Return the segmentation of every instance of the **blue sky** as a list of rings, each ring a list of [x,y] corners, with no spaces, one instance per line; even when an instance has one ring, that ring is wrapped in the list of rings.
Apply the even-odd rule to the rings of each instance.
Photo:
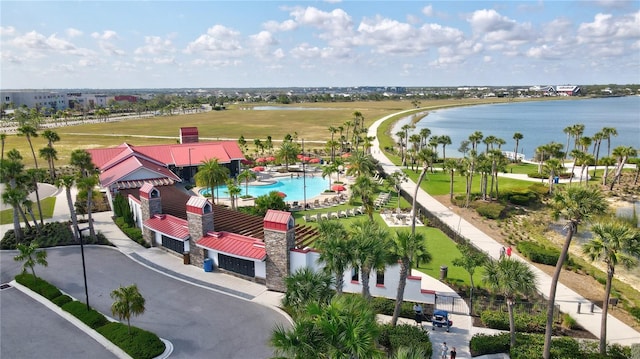
[[[364,86],[471,86],[585,84],[621,84],[640,83],[640,1],[614,0],[586,1],[183,1],[2,1],[0,5],[0,88],[173,88]]]

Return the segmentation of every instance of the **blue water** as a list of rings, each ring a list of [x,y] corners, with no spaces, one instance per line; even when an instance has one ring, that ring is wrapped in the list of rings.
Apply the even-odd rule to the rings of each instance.
[[[298,178],[294,173],[294,178],[282,178],[273,184],[254,186],[248,185],[248,194],[255,197],[268,194],[272,191],[282,192],[286,194],[285,201],[304,201],[304,185],[306,181],[306,199],[308,200],[313,197],[317,196],[329,188],[329,178],[323,178],[319,174],[312,177],[308,174],[304,182],[302,177]],[[220,197],[228,197],[227,186],[219,186],[216,191],[219,191]],[[245,195],[245,185],[241,183],[240,186],[242,190],[241,195]],[[200,191],[204,195],[209,193],[209,189],[204,189]]]
[[[591,136],[605,127],[615,127],[619,136],[611,138],[611,149],[622,145],[640,148],[640,96],[627,96],[610,98],[548,101],[471,106],[430,111],[428,116],[418,122],[414,131],[418,133],[421,128],[430,128],[432,136],[449,135],[453,143],[446,148],[446,157],[462,157],[461,153],[457,151],[462,140],[466,140],[474,131],[481,131],[485,137],[492,135],[507,141],[501,149],[511,151],[515,150],[514,132],[520,132],[525,137],[520,141],[518,152],[525,154],[526,158],[533,157],[536,147],[555,141],[566,146],[567,136],[562,130],[566,127],[580,123],[585,125],[584,136]],[[401,126],[409,122],[411,117],[407,117],[395,125],[391,133],[397,133]],[[600,153],[606,155],[606,141],[602,142]],[[438,154],[442,154],[440,145]]]

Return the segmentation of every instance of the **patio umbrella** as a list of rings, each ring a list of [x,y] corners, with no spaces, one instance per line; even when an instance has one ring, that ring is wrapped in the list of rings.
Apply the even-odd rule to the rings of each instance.
[[[311,159],[310,157],[306,156],[305,156],[301,159],[305,162],[309,162]]]
[[[257,158],[256,161],[258,163],[263,163],[267,161],[267,159],[263,157],[259,157],[261,158]]]
[[[295,157],[297,157],[297,159],[302,159],[304,156],[305,155],[299,154]]]
[[[330,188],[334,191],[341,192],[346,190],[345,186],[341,184],[337,184],[335,185],[334,185]]]
[[[348,158],[351,157],[351,153],[345,153],[340,157],[344,158]]]
[[[309,163],[319,163],[320,161],[320,159],[318,158],[311,158],[309,161]]]
[[[269,162],[272,162],[276,160],[276,158],[272,156],[268,157],[266,157],[265,160]]]
[[[286,196],[287,195],[283,192],[277,192],[277,195],[282,198],[285,198]]]
[[[258,172],[264,171],[265,169],[265,167],[261,166],[255,166],[257,167],[253,167],[252,170]]]
[[[253,163],[253,161],[247,159],[243,159],[242,158],[241,163],[245,165],[249,165]]]

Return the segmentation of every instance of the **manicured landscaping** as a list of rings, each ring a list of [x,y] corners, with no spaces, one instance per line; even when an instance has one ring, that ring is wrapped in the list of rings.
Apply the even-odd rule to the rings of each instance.
[[[42,210],[43,218],[46,219],[52,218],[56,200],[56,197],[48,197],[40,200]],[[11,208],[0,211],[0,225],[13,223],[13,210],[14,209]],[[38,207],[34,202],[33,211],[35,216],[39,221],[39,212]],[[24,225],[22,218],[21,219],[21,223]],[[28,217],[30,221],[32,220]]]

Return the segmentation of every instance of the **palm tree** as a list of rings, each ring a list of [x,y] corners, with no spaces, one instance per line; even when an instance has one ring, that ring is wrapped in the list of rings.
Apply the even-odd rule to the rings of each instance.
[[[609,190],[612,190],[617,180],[618,181],[620,177],[625,164],[629,158],[637,156],[637,150],[630,146],[619,146],[613,149],[613,154],[617,159],[618,164],[617,165],[614,177],[609,186]]]
[[[595,223],[590,230],[595,234],[595,238],[581,247],[583,251],[592,261],[598,260],[605,263],[607,267],[607,275],[605,287],[605,294],[602,306],[602,311],[599,348],[600,354],[606,355],[607,322],[608,306],[615,269],[618,264],[622,264],[625,268],[630,269],[636,266],[640,257],[640,231],[636,228],[631,227],[627,222],[609,220]]]
[[[331,156],[331,162],[333,162],[335,158],[335,148],[337,143],[334,140],[334,135],[338,132],[338,128],[331,126],[330,125],[328,129],[331,134],[331,138],[330,142],[331,146],[330,145],[331,151],[330,150]]]
[[[198,167],[198,170],[195,176],[196,183],[200,186],[204,186],[209,188],[212,197],[212,201],[215,205],[214,187],[219,184],[223,183],[228,179],[229,175],[229,170],[225,167],[219,164],[217,157],[216,159],[210,159],[203,161],[201,166]]]
[[[377,340],[380,328],[376,321],[376,315],[367,301],[357,296],[335,296],[328,305],[317,303],[308,303],[301,315],[297,317],[291,329],[286,329],[282,324],[277,324],[272,333],[270,345],[275,348],[276,354],[283,358],[293,358],[297,359],[310,358],[364,358],[381,359],[385,355],[377,348]]]
[[[389,187],[394,188],[396,192],[398,198],[397,203],[397,208],[400,209],[400,199],[401,195],[402,183],[408,182],[408,177],[405,172],[399,171],[395,171],[385,179],[385,181]]]
[[[423,163],[421,172],[419,176],[413,196],[412,205],[412,222],[411,233],[415,236],[415,227],[417,212],[417,195],[420,188],[422,182],[430,165],[433,151],[427,148],[420,151],[417,155],[419,161]]]
[[[344,282],[344,273],[352,261],[351,254],[352,243],[347,234],[347,232],[342,223],[337,221],[320,221],[318,227],[320,236],[315,245],[320,252],[318,260],[324,264],[324,270],[335,277],[335,286],[337,294],[342,294]]]
[[[355,151],[349,158],[349,166],[346,172],[347,175],[349,175],[358,177],[363,175],[368,176],[372,176],[376,168],[376,161],[370,154],[366,154],[359,151]]]
[[[38,250],[39,247],[37,243],[32,242],[28,245],[17,243],[16,247],[20,253],[14,257],[14,261],[23,262],[23,273],[26,272],[27,268],[30,268],[32,273],[35,278],[37,278],[36,274],[34,269],[35,265],[41,265],[45,267],[49,266],[47,260],[47,252],[44,250]]]
[[[360,220],[353,223],[350,234],[349,234],[353,243],[353,251],[352,266],[360,270],[362,277],[362,296],[369,301],[371,297],[369,283],[370,275],[373,270],[384,270],[385,266],[392,263],[393,258],[391,250],[393,243],[390,239],[387,232],[383,229],[375,222],[371,220]]]
[[[546,359],[550,359],[551,338],[553,327],[553,318],[557,286],[564,261],[567,257],[570,244],[574,235],[578,229],[578,225],[594,216],[605,213],[607,207],[607,203],[601,191],[598,188],[578,186],[580,187],[569,187],[561,191],[556,192],[552,200],[553,211],[553,215],[555,219],[562,217],[567,221],[565,228],[567,232],[563,246],[553,274],[548,299],[547,315],[545,335],[545,340],[543,356]]]
[[[602,138],[607,140],[607,156],[611,156],[611,145],[610,147],[611,141],[611,136],[615,136],[614,137],[618,135],[616,128],[610,127],[603,127],[600,132],[601,132],[603,136],[604,137]]]
[[[428,128],[421,128],[419,132],[419,136],[421,137],[421,142],[420,147],[421,149],[425,147],[428,139],[431,134],[431,130]]]
[[[325,164],[322,168],[322,173],[321,173],[323,180],[325,177],[329,179],[329,184],[328,189],[331,189],[332,179],[331,181],[331,176],[334,172],[338,174],[338,181],[339,179],[339,168],[342,164],[338,161],[335,161],[329,164]]]
[[[603,157],[600,161],[605,167],[603,175],[602,183],[603,187],[607,185],[607,180],[609,173],[609,167],[615,165],[617,161],[614,157],[608,156],[607,157]]]
[[[92,161],[91,155],[86,151],[82,149],[78,149],[71,152],[70,164],[78,170],[78,175],[76,180],[76,184],[79,190],[86,191],[87,195],[86,203],[86,207],[90,237],[95,239],[95,230],[92,217],[93,189],[98,183],[98,173]]]
[[[114,302],[111,307],[112,314],[117,316],[120,320],[125,319],[127,320],[128,329],[128,333],[131,334],[130,327],[130,319],[132,315],[135,316],[141,315],[145,310],[145,299],[139,291],[136,284],[125,287],[120,287],[112,291],[110,295]]]
[[[26,137],[30,147],[34,161],[36,170],[38,166],[37,160],[31,139],[38,136],[36,127],[26,124],[17,128],[17,135]]]
[[[55,160],[58,160],[57,155],[57,151],[55,148],[47,146],[43,148],[39,149],[39,156],[47,161],[49,169],[49,174],[52,179],[55,179]]]
[[[600,149],[601,143],[604,136],[602,132],[596,132],[592,137],[594,141],[593,154],[595,158],[593,176],[594,177],[596,176],[596,172],[598,164]]]
[[[442,145],[442,149],[443,161],[446,161],[446,154],[445,149],[447,145],[451,145],[452,143],[451,137],[447,135],[443,135],[438,137],[438,143]]]
[[[71,189],[74,186],[76,177],[71,175],[65,175],[56,179],[55,184],[58,188],[64,187],[71,218],[74,235],[74,238],[78,239],[80,238],[80,234],[78,225],[77,216],[73,202],[72,198]]]
[[[29,181],[26,183],[27,189],[35,194],[36,200],[37,205],[39,213],[40,225],[44,226],[42,209],[38,187],[38,183],[43,180],[45,176],[43,170],[37,169],[26,169],[26,177]]]
[[[1,133],[0,136],[1,149],[0,154],[0,161],[1,163],[4,159],[4,153],[6,137],[7,136],[5,133]]]
[[[241,189],[236,183],[233,179],[228,179],[226,182],[227,189],[227,193],[228,193],[230,197],[231,205],[232,210],[236,210],[236,204],[237,196],[241,194],[242,190]]]
[[[284,306],[293,310],[303,310],[307,303],[312,302],[325,304],[329,303],[334,293],[331,287],[333,283],[331,275],[325,272],[317,272],[307,266],[296,271],[285,279],[286,291],[282,302]]]
[[[549,174],[549,193],[552,194],[553,192],[554,183],[554,179],[556,176],[561,174],[561,172],[564,168],[564,167],[559,159],[555,158],[551,158],[545,162],[545,168],[548,172]]]
[[[248,196],[248,183],[253,180],[257,179],[257,174],[252,171],[246,169],[244,170],[238,174],[237,179],[240,181],[244,181],[245,183],[245,196]]]
[[[24,218],[26,224],[28,224],[26,217],[22,209],[22,204],[27,197],[27,192],[19,188],[6,188],[2,194],[2,199],[3,203],[11,205],[13,208],[13,220],[14,232],[16,239],[18,243],[22,241],[23,237],[23,232],[20,223],[20,217]]]
[[[464,268],[470,274],[470,306],[469,304],[470,311],[469,315],[473,315],[473,297],[474,283],[473,278],[476,268],[485,264],[489,258],[485,253],[474,248],[472,244],[468,241],[460,243],[456,245],[461,254],[461,257],[456,258],[452,261],[452,265]]]
[[[527,263],[508,257],[504,257],[498,261],[490,260],[485,265],[485,273],[483,277],[483,282],[494,292],[504,296],[508,309],[510,333],[510,345],[512,349],[516,346],[515,328],[515,322],[513,308],[517,296],[522,295],[529,295],[534,293],[536,288],[536,279],[535,275]]]
[[[276,152],[276,157],[281,161],[285,163],[285,167],[288,172],[289,163],[294,162],[298,153],[300,152],[297,145],[290,141],[283,141],[277,153]]]
[[[377,190],[377,183],[373,181],[372,177],[366,176],[358,176],[354,182],[351,186],[352,196],[360,199],[365,210],[369,218],[369,220],[373,221],[373,217],[374,205],[373,197]]]
[[[519,141],[523,139],[523,134],[518,132],[515,132],[513,136],[513,139],[515,140],[514,159],[514,160],[517,164],[518,160],[518,155],[517,157],[519,145]]]
[[[394,240],[394,246],[391,248],[396,259],[399,259],[400,265],[400,275],[394,310],[391,322],[392,327],[396,325],[399,317],[403,301],[407,278],[410,274],[412,266],[413,259],[416,252],[428,253],[425,242],[425,237],[420,233],[413,234],[407,231],[397,231]],[[427,263],[431,260],[430,256],[427,256]]]

